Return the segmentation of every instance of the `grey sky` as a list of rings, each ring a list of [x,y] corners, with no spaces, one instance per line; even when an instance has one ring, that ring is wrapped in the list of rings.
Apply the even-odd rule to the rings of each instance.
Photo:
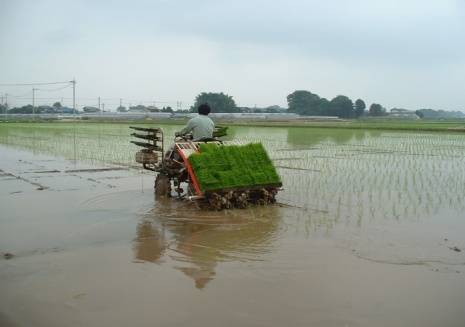
[[[389,109],[396,107],[414,110],[424,108],[465,111],[462,97],[465,81],[465,0],[317,0],[313,1],[211,0],[94,1],[80,0],[0,0],[0,84],[26,84],[76,80],[76,93],[78,108],[87,105],[97,105],[99,96],[108,109],[116,109],[121,98],[124,106],[139,104],[176,107],[179,101],[187,109],[200,92],[223,92],[231,96],[239,106],[262,107],[273,105],[287,107],[286,96],[297,90],[308,90],[330,100],[338,95],[346,95],[354,101],[360,98],[368,105],[376,102]],[[37,86],[0,86],[0,97],[9,94],[8,101],[12,106],[32,103],[32,87],[36,88],[36,105],[50,104],[63,98],[64,105],[71,106],[72,88],[51,91],[67,84]]]

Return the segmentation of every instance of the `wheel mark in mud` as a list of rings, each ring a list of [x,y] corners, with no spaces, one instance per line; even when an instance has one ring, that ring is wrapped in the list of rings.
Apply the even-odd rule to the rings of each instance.
[[[322,172],[319,170],[309,169],[303,168],[293,167],[278,165],[275,166],[278,168],[286,169],[297,170],[307,171]]]
[[[129,170],[126,168],[97,168],[95,169],[84,169],[70,170],[66,170],[63,172],[68,173],[87,172],[97,172],[112,171]]]
[[[285,208],[293,208],[308,212],[306,211],[310,211],[308,210],[318,213],[328,214],[329,211],[325,210],[316,209],[316,208],[311,209],[302,207],[300,206],[288,204],[282,203],[276,203],[277,206]]]
[[[48,173],[60,173],[60,171],[56,170],[39,170],[37,171],[24,172],[27,173],[37,173],[41,174]]]
[[[360,254],[356,253],[356,250],[352,250],[353,254],[360,259],[366,260],[368,261],[387,264],[400,265],[407,265],[405,266],[412,265],[427,266],[431,267],[434,264],[438,264],[446,266],[465,266],[465,262],[461,262],[457,263],[447,262],[439,260],[410,260],[398,261],[398,262],[379,259],[368,258],[363,256]],[[449,250],[459,253],[461,252],[461,249],[456,246],[452,247],[448,247]],[[452,269],[445,266],[442,270],[447,271]],[[432,268],[433,271],[439,272],[440,270],[435,268]],[[460,271],[455,271],[456,273],[460,273]],[[449,241],[446,238],[445,241]],[[438,244],[441,245],[443,244]]]
[[[101,182],[96,179],[92,178],[86,178],[85,180],[92,182],[97,184],[104,185],[110,188],[113,188],[116,187],[110,184],[105,184]],[[69,175],[77,178],[82,179],[84,178],[76,174],[71,174]],[[97,185],[93,185],[94,187]]]
[[[78,173],[82,172],[86,173],[87,172],[91,173],[98,172],[114,171],[129,170],[125,168],[98,168],[94,169],[85,169],[67,170],[63,171],[66,173]],[[103,185],[105,185],[110,188],[112,188],[116,187],[116,186],[109,184],[104,184],[96,179],[91,178],[87,178],[87,180],[96,183]],[[82,178],[78,175],[74,174],[71,175],[74,176],[78,178]],[[105,179],[109,179],[111,178],[107,178]],[[116,179],[118,178],[114,178],[112,179]]]
[[[0,177],[12,177],[12,179],[14,179],[17,177],[11,174],[12,173],[8,173],[1,171],[0,171],[1,172]]]
[[[101,182],[95,179],[89,178],[86,180],[97,183],[98,184],[105,185],[110,188],[112,188],[116,187],[116,186],[109,184],[104,184]]]
[[[2,170],[0,170],[0,177],[10,177],[13,179],[19,179],[24,181],[30,184],[38,187],[37,190],[44,190],[50,188],[42,185],[43,184],[33,182],[23,177],[14,175],[15,174],[7,173],[6,173]],[[10,194],[20,193],[23,191],[14,191],[16,192],[11,192]],[[50,172],[55,172],[53,171],[47,171]]]
[[[60,250],[59,248],[55,247],[54,248],[44,249],[38,249],[29,251],[25,251],[14,254],[10,252],[4,252],[2,253],[2,257],[4,260],[8,260],[21,257],[30,256],[37,254],[44,254],[54,252],[59,252]]]
[[[86,295],[86,293],[79,293],[81,294],[77,294],[75,295],[70,297],[70,300],[74,300],[79,299]]]
[[[363,257],[362,255],[354,253],[354,255],[360,259],[378,263],[397,265],[403,265],[408,266],[415,265],[424,266],[428,266],[435,263],[438,264],[448,265],[455,266],[461,266],[465,265],[465,263],[449,263],[442,261],[438,260],[410,261],[399,261],[399,262],[384,260],[378,259],[380,260]],[[354,251],[356,250],[351,250]]]
[[[8,260],[14,257],[14,255],[8,252],[3,254],[3,258],[6,260]]]
[[[0,169],[0,177],[10,177],[13,179],[19,179],[24,181],[32,185],[37,186],[37,190],[41,191],[45,190],[50,188],[39,183],[34,182],[26,178],[9,173],[7,173]],[[97,168],[93,169],[84,169],[66,170],[62,171],[65,173],[69,173],[90,172],[90,173],[99,172],[113,171],[128,170],[127,168]],[[40,170],[23,172],[23,174],[44,174],[48,173],[52,174],[61,173],[63,172],[61,171],[55,169],[53,170]],[[105,185],[95,179],[88,178],[87,180],[103,185]],[[115,186],[110,184],[106,184],[106,186],[110,188],[114,188]],[[21,193],[23,191],[16,191],[9,194]],[[82,178],[80,176],[74,174],[70,175],[75,177]]]
[[[12,174],[7,174],[10,176],[14,177],[16,179],[22,180],[32,185],[37,186],[37,190],[44,190],[50,188],[43,185],[39,183],[33,182],[25,178],[20,176],[16,176]],[[17,193],[21,193],[21,191],[18,191],[10,193],[11,194]]]

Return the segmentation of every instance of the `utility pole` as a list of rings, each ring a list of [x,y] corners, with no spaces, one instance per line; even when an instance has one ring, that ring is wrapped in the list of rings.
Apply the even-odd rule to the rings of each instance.
[[[33,87],[32,92],[33,96],[32,98],[33,116],[33,120],[35,120],[35,90],[38,90]]]
[[[73,77],[73,82],[72,80],[73,86],[73,117],[74,135],[73,139],[74,141],[74,159],[76,162],[76,124],[75,113],[76,109],[75,98],[75,86],[76,82],[74,78]]]
[[[70,82],[73,83],[73,120],[75,120],[75,113],[76,109],[75,100],[75,88],[76,82],[74,78],[72,79],[74,80]]]
[[[7,92],[5,95],[5,105],[4,103],[5,109],[4,108],[5,112],[5,120],[7,120],[8,108],[8,103],[7,98],[9,94]]]

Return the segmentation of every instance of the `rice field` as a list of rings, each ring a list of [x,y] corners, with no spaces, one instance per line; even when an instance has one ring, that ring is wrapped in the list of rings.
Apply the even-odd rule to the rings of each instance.
[[[292,127],[272,127],[256,128],[236,126],[229,128],[227,139],[232,139],[263,143],[282,178],[284,190],[278,195],[279,203],[296,209],[293,214],[295,218],[306,222],[306,226],[329,226],[342,221],[361,225],[367,221],[380,219],[417,220],[436,215],[447,208],[460,212],[465,212],[465,203],[462,199],[465,192],[465,173],[463,167],[465,152],[465,134],[404,131],[373,131]],[[43,124],[0,124],[0,143],[13,147],[77,161],[129,168],[145,173],[133,158],[139,148],[132,143],[128,124],[80,123]],[[179,126],[164,125],[165,148],[170,145]]]
[[[139,147],[130,142],[133,138],[128,124],[98,123],[2,123],[0,127],[0,147],[4,153],[0,160],[1,210],[0,249],[5,259],[0,262],[0,297],[0,325],[4,314],[28,326],[42,320],[43,327],[66,321],[72,326],[99,324],[148,326],[154,324],[209,326],[375,326],[462,326],[464,321],[465,205],[463,199],[465,192],[465,134],[458,132],[406,131],[327,128],[230,126],[226,140],[261,142],[278,172],[284,188],[277,195],[277,204],[220,211],[203,211],[189,203],[153,196],[154,173],[143,169],[134,159]],[[170,145],[181,125],[154,125],[164,130],[166,148]]]

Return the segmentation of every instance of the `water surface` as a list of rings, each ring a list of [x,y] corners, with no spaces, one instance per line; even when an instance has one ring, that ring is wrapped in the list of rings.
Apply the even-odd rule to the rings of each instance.
[[[137,147],[131,144],[128,125],[94,124],[4,125],[0,129],[0,253],[14,256],[0,261],[0,322],[2,326],[264,326],[462,326],[465,319],[465,269],[464,203],[465,179],[463,169],[465,136],[460,134],[332,130],[326,129],[231,127],[229,138],[263,142],[283,178],[284,190],[278,194],[278,205],[226,211],[202,211],[187,202],[156,198],[153,193],[154,174],[140,169],[133,160]],[[164,126],[167,146],[177,126]]]

